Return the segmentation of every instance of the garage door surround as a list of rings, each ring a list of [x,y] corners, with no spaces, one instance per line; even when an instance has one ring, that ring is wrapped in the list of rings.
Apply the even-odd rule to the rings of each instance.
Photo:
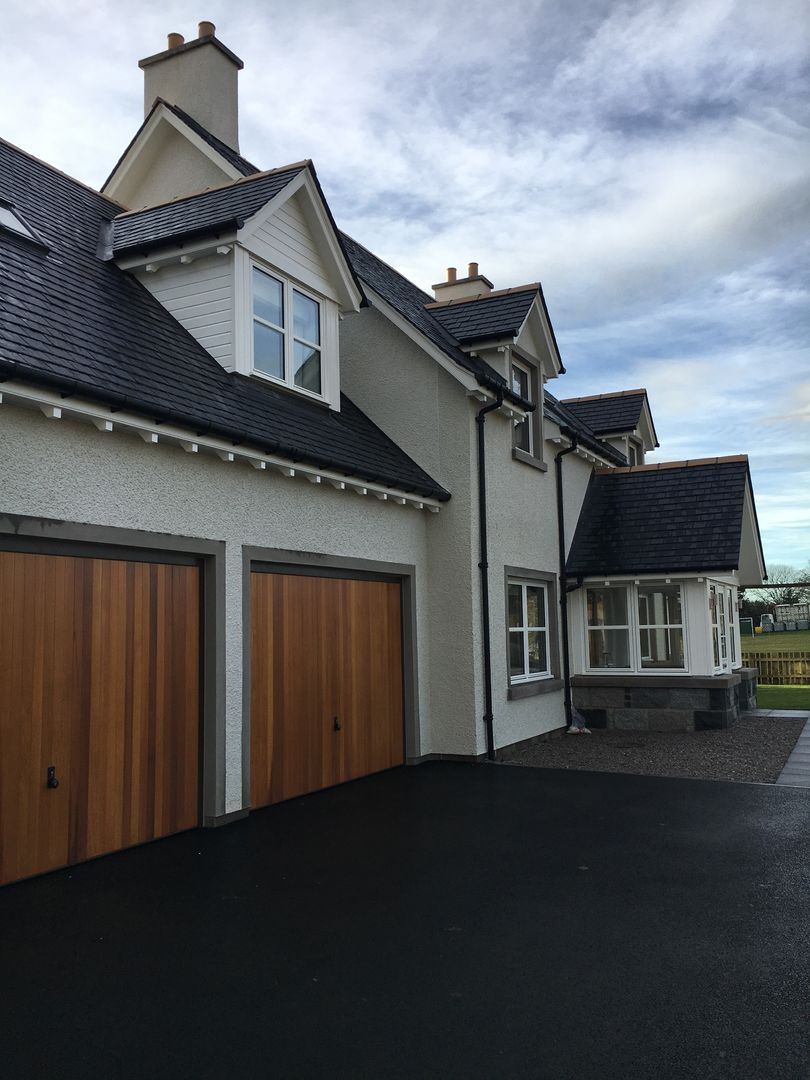
[[[252,576],[253,572],[279,573],[292,575],[396,582],[400,585],[404,738],[406,764],[420,759],[415,609],[416,570],[414,566],[314,553],[303,553],[245,546],[243,550],[244,560],[243,589],[243,617],[246,644],[243,672],[243,796],[246,807],[251,805],[251,717],[252,659],[250,645],[252,618]]]
[[[225,544],[221,541],[101,525],[73,523],[46,518],[0,514],[0,551],[21,551],[43,554],[88,556],[138,562],[197,562],[201,568],[203,598],[202,607],[202,673],[201,677],[202,719],[201,790],[202,824],[207,827],[224,823],[247,812],[225,813],[225,619]]]
[[[6,614],[0,632],[3,746],[0,837],[0,882],[11,882],[198,826],[200,821],[201,719],[201,575],[198,561],[189,557],[128,560],[85,550],[78,553],[0,550],[0,600]]]

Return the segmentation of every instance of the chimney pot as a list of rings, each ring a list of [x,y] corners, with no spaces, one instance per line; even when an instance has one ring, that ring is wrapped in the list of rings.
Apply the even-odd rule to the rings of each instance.
[[[468,277],[472,278],[479,276],[479,264],[476,262],[470,262],[468,266]]]
[[[181,33],[170,32],[167,37],[167,47],[169,50],[180,47],[184,44],[184,37]]]
[[[457,267],[447,267],[447,279],[448,283],[454,283],[457,279]]]
[[[215,36],[215,23],[208,21],[201,21],[198,25],[198,38],[211,37]]]

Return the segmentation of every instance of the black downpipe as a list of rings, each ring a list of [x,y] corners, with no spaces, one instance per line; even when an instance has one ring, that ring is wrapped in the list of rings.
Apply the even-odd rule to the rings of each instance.
[[[562,476],[562,458],[577,449],[578,438],[576,433],[563,428],[560,433],[571,439],[570,445],[557,453],[555,457],[559,568],[561,625],[565,716],[567,728],[572,726],[572,700],[570,678],[570,663],[568,617],[568,589],[566,581],[566,560],[564,506]]]
[[[478,426],[478,471],[480,574],[481,582],[481,609],[485,702],[484,720],[487,748],[487,760],[495,761],[495,752],[492,693],[491,651],[488,568],[488,546],[485,459],[485,422],[487,414],[500,408],[503,403],[503,389],[498,386],[496,401],[482,408],[476,414],[476,422]]]

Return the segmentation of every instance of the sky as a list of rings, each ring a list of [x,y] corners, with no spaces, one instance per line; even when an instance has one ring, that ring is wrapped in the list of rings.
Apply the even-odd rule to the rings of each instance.
[[[548,386],[560,398],[646,386],[661,446],[649,461],[749,454],[766,561],[806,567],[810,558],[810,20],[805,0],[670,0],[666,2],[415,0],[257,2],[162,0],[5,1],[0,52],[0,135],[94,187],[102,183],[143,117],[143,82],[136,60],[163,50],[170,30],[194,39],[200,18],[215,22],[218,37],[246,62],[240,77],[241,151],[263,169],[311,157],[339,225],[428,291],[449,266],[475,261],[499,289],[540,279],[568,373]]]

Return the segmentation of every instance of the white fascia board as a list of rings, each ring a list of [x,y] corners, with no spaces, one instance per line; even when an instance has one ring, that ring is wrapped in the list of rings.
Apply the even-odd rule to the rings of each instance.
[[[362,296],[336,235],[310,171],[307,167],[303,167],[300,173],[255,214],[249,219],[237,235],[240,244],[249,248],[251,238],[259,227],[273,216],[283,205],[300,192],[304,198],[305,216],[312,232],[313,239],[333,278],[343,311],[360,311]]]
[[[157,254],[148,254],[134,253],[114,260],[119,268],[126,270],[139,270],[148,267],[158,269],[162,266],[214,255],[228,255],[236,241],[236,232],[231,230],[215,238],[207,237],[181,243],[160,249]]]
[[[592,574],[583,576],[582,581],[583,586],[598,584],[603,585],[606,581],[618,585],[631,584],[635,582],[660,582],[670,579],[678,582],[703,580],[708,579],[731,585],[737,585],[737,572],[723,571],[701,571],[669,571],[654,573],[642,573]]]
[[[138,134],[130,147],[101,191],[109,198],[115,199],[116,193],[123,185],[128,174],[148,147],[154,134],[161,124],[167,123],[183,135],[187,141],[219,168],[227,179],[237,179],[243,175],[214,148],[167,108],[162,102],[157,107],[147,123]]]
[[[534,300],[515,339],[516,344],[520,345],[520,337],[528,327],[530,320],[534,321],[540,330],[540,336],[546,347],[551,363],[550,371],[547,369],[542,357],[537,358],[547,379],[555,378],[560,375],[562,368],[561,358],[555,345],[552,333],[538,294]]]
[[[481,396],[480,400],[495,400],[494,395],[486,388],[481,386],[473,376],[462,368],[433,343],[375,291],[370,286],[364,285],[366,293],[373,306],[389,319],[394,325],[463,386],[470,396]]]
[[[46,415],[88,423],[98,428],[102,422],[106,431],[135,434],[151,445],[158,443],[178,446],[188,453],[198,456],[205,454],[214,455],[226,461],[243,462],[261,470],[260,462],[264,462],[264,472],[276,471],[288,477],[299,476],[323,487],[329,486],[342,491],[355,490],[364,494],[386,493],[386,503],[408,506],[437,513],[441,508],[441,502],[436,499],[408,492],[383,484],[357,479],[335,471],[297,462],[249,448],[235,445],[223,439],[201,435],[171,423],[155,423],[132,412],[118,411],[77,398],[64,398],[57,392],[13,380],[4,384],[3,403],[41,410]]]
[[[744,505],[741,526],[740,549],[740,575],[744,580],[743,587],[757,587],[763,585],[765,581],[766,569],[757,523],[753,493],[750,482],[750,477],[746,475]]]

